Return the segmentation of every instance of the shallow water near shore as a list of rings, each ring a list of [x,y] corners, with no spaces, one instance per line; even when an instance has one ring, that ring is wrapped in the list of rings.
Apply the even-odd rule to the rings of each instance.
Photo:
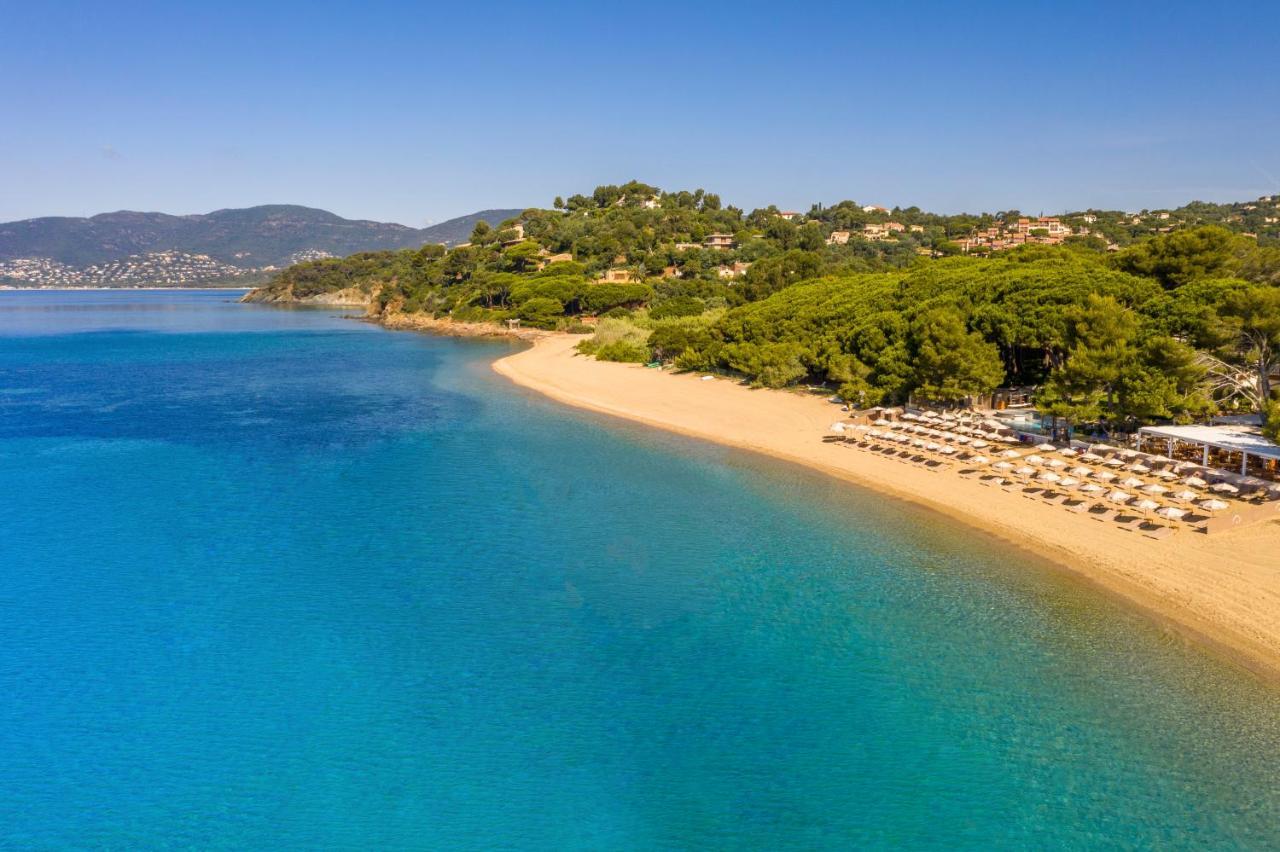
[[[1270,846],[1280,841],[1280,692],[1030,556],[927,512],[782,463],[561,407],[508,384],[488,367],[515,344],[392,333],[323,311],[235,304],[227,293],[0,293],[0,830],[0,847],[413,848],[892,847]]]

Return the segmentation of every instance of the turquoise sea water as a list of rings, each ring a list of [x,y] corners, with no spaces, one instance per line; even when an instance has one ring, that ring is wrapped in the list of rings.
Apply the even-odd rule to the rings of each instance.
[[[1266,847],[1280,843],[1280,693],[1024,555],[929,514],[782,464],[559,407],[508,385],[488,368],[510,345],[390,333],[323,312],[234,305],[224,293],[6,293],[0,293],[0,840],[2,848],[913,848]]]

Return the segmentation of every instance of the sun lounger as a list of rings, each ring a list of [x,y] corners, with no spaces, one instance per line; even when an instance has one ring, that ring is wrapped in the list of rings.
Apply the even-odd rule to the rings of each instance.
[[[1153,528],[1140,530],[1145,537],[1160,540],[1171,537],[1175,531],[1173,528],[1165,526],[1158,526]]]
[[[1142,517],[1130,517],[1119,514],[1115,520],[1118,527],[1126,531],[1138,531],[1141,526],[1146,523],[1146,519]],[[1121,517],[1128,517],[1128,520],[1120,520]]]
[[[1090,512],[1089,517],[1095,520],[1105,522],[1111,521],[1119,515],[1119,510],[1107,509],[1100,512]]]

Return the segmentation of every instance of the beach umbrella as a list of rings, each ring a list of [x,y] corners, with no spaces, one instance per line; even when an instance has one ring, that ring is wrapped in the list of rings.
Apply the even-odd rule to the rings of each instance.
[[[1035,473],[1035,469],[1026,465],[1017,468],[1014,472],[1019,475],[1027,476],[1031,475]]]
[[[956,416],[950,412],[944,412],[941,416],[942,419],[948,421],[953,421],[957,420]]]
[[[925,445],[925,449],[931,451],[935,451],[939,450],[940,446],[938,443],[930,442]]]
[[[1148,461],[1152,463],[1162,463],[1174,461],[1168,457],[1161,454],[1148,457]]]
[[[1131,449],[1125,449],[1120,452],[1121,456],[1127,459],[1131,459],[1135,458],[1140,454],[1136,451]]]
[[[1096,462],[1097,461],[1102,461],[1104,457],[1093,452],[1086,452],[1080,457],[1084,460]]]
[[[1182,502],[1190,502],[1195,500],[1199,495],[1195,492],[1188,490],[1183,490],[1167,495],[1169,499]]]
[[[1045,443],[1037,446],[1037,450],[1047,453],[1053,452],[1057,452],[1059,450],[1056,446],[1049,443]]]
[[[1194,487],[1205,487],[1208,483],[1203,479],[1193,475],[1183,479],[1184,484]]]
[[[1033,454],[1025,458],[1025,462],[1029,464],[1033,464],[1037,465],[1042,464],[1045,460],[1043,457],[1037,454]]]
[[[1003,471],[1011,470],[1014,466],[1010,462],[1004,461],[999,461],[992,465],[992,469]]]
[[[1168,489],[1164,486],[1157,484],[1151,484],[1143,487],[1142,491],[1153,494],[1164,494]]]
[[[987,457],[982,455],[975,455],[969,460],[971,463],[981,465],[986,464],[991,460]]]
[[[1189,469],[1193,469],[1199,467],[1199,465],[1193,462],[1187,461],[1181,461],[1174,465],[1174,469],[1180,472]]]
[[[940,453],[948,455],[953,454],[957,452],[956,448],[952,446],[942,446],[939,451]]]
[[[1068,445],[1058,450],[1059,454],[1070,457],[1078,455],[1078,451]]]
[[[1134,498],[1133,496],[1127,492],[1118,489],[1109,493],[1106,499],[1110,502],[1124,505]]]
[[[1006,458],[1017,458],[1021,456],[1020,452],[1016,450],[1009,449],[1001,452],[1000,455]]]
[[[1212,513],[1228,508],[1228,504],[1222,500],[1214,499],[1203,500],[1199,505],[1201,508]]]
[[[1160,504],[1153,500],[1145,498],[1134,504],[1134,508],[1146,512],[1150,512],[1160,507]]]
[[[971,445],[975,448],[984,448],[990,445],[986,440],[974,440]]]
[[[830,430],[832,432],[839,433],[843,433],[846,427],[844,423],[840,422],[836,422],[831,425]]]
[[[1150,473],[1150,468],[1140,463],[1134,463],[1129,465],[1127,469],[1134,472],[1143,473]]]
[[[1047,482],[1057,482],[1062,478],[1057,474],[1046,470],[1038,475],[1037,479]]]
[[[1059,481],[1059,485],[1066,487],[1073,487],[1080,484],[1080,480],[1071,476],[1064,476]]]
[[[885,426],[890,425],[890,421],[886,418],[880,417],[873,421],[873,425],[881,426]]]
[[[1099,443],[1094,445],[1095,450],[1106,452],[1107,451],[1112,451],[1116,449],[1116,447],[1103,443]]]
[[[1117,475],[1111,471],[1101,470],[1102,471],[1097,471],[1093,474],[1094,478],[1107,482],[1116,479]]]
[[[1178,478],[1176,473],[1168,470],[1162,470],[1153,474],[1158,478],[1166,480],[1173,480]]]
[[[1104,463],[1106,466],[1119,468],[1118,467],[1123,467],[1124,463],[1123,459],[1113,457],[1105,460]]]
[[[907,412],[902,415],[902,419],[910,421],[915,421],[920,418],[915,414],[910,412]]]
[[[1094,472],[1091,468],[1083,466],[1077,466],[1070,470],[1070,474],[1080,477],[1088,477]]]
[[[1187,514],[1187,510],[1174,507],[1164,507],[1156,510],[1155,514],[1170,520],[1179,520]]]
[[[955,442],[961,445],[967,445],[970,443],[970,439],[967,437],[962,436],[955,438]]]
[[[1136,487],[1143,484],[1143,480],[1131,476],[1120,480],[1119,484],[1125,487]]]
[[[1224,482],[1220,482],[1211,486],[1210,490],[1221,493],[1235,494],[1239,492],[1239,488],[1229,483]]]
[[[1082,486],[1080,490],[1085,493],[1096,494],[1105,490],[1102,486],[1095,483],[1089,483]]]
[[[1057,458],[1051,459],[1046,463],[1049,467],[1057,469],[1065,468],[1067,463]]]
[[[925,442],[921,439],[912,439],[911,442],[912,446],[919,448],[923,448],[925,446]]]

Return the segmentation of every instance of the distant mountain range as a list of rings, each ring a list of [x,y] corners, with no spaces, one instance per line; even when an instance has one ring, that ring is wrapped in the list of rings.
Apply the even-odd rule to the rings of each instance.
[[[419,230],[395,223],[345,219],[327,211],[295,205],[267,205],[248,208],[219,210],[207,214],[178,216],[160,213],[122,211],[85,218],[45,217],[0,224],[0,282],[31,286],[119,283],[123,286],[160,283],[188,284],[256,275],[301,260],[329,255],[344,256],[361,251],[415,247],[427,243],[455,244],[467,240],[476,222],[482,219],[493,225],[522,213],[521,209],[486,209]],[[178,280],[147,280],[148,269],[167,268],[166,278],[178,275]]]

